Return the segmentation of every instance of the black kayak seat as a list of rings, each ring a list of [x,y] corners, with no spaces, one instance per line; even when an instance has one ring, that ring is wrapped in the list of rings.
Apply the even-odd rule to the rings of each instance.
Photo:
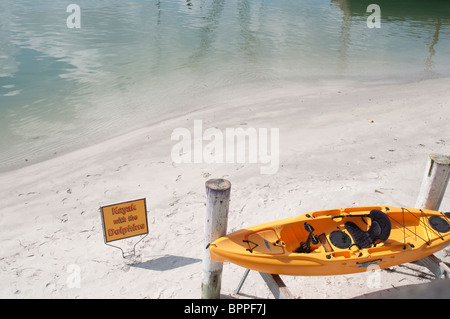
[[[365,248],[369,248],[373,245],[386,241],[389,237],[391,230],[391,223],[388,216],[380,210],[372,210],[370,213],[371,225],[368,231],[364,231],[359,228],[355,223],[351,222],[346,222],[345,227],[352,237],[355,245],[361,249]]]

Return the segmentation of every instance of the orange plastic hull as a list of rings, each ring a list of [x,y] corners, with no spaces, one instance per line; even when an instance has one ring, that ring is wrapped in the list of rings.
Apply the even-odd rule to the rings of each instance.
[[[370,269],[385,268],[417,260],[430,255],[444,248],[450,244],[450,231],[440,233],[430,226],[429,217],[438,216],[448,224],[450,220],[448,216],[436,211],[394,207],[378,206],[376,207],[358,207],[312,212],[295,217],[246,228],[222,237],[211,243],[209,247],[211,258],[216,261],[233,263],[246,268],[266,273],[305,276],[336,275],[364,272]],[[370,228],[370,218],[354,216],[367,214],[373,209],[381,210],[387,214],[391,222],[392,228],[388,239],[384,242],[368,248],[360,249],[355,246],[348,248],[339,248],[330,243],[330,233],[338,229],[346,234],[344,223],[350,220],[364,230]],[[294,252],[301,242],[305,242],[309,234],[304,227],[305,222],[314,227],[316,235],[321,235],[322,241],[312,246],[310,253],[302,253]]]

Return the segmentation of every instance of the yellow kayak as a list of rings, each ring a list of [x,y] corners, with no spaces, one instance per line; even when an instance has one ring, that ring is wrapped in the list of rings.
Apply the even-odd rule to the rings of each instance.
[[[417,260],[430,255],[450,245],[450,214],[431,210],[399,207],[375,206],[377,207],[357,207],[311,212],[295,217],[263,224],[242,229],[220,238],[209,245],[211,258],[215,261],[230,262],[249,269],[272,274],[307,276],[332,275],[347,274],[367,271],[369,267],[385,268]]]

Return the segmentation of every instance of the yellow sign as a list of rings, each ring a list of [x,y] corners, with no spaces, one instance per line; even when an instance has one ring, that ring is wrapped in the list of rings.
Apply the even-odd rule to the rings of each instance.
[[[146,203],[145,198],[137,200],[120,203],[107,206],[101,207],[102,216],[104,231],[105,242],[109,242],[121,239],[127,238],[144,234],[148,234]]]

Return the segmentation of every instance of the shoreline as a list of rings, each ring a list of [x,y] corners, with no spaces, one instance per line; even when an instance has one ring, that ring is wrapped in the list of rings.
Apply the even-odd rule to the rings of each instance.
[[[411,83],[362,85],[352,82],[321,81],[306,86],[293,82],[280,83],[271,90],[261,87],[239,96],[230,96],[230,92],[224,89],[204,98],[200,108],[71,152],[22,168],[1,173],[0,198],[4,206],[0,211],[2,230],[0,238],[4,244],[0,258],[1,276],[0,297],[8,298],[200,298],[201,256],[205,193],[204,182],[210,178],[227,178],[232,184],[228,232],[249,226],[319,210],[341,207],[374,205],[413,206],[420,187],[428,153],[450,154],[450,140],[445,136],[450,118],[449,104],[450,98],[446,79],[433,79]],[[274,175],[260,175],[260,165],[251,163],[173,163],[170,152],[176,142],[171,140],[171,134],[175,128],[185,128],[193,133],[195,120],[203,120],[203,129],[216,128],[223,132],[227,128],[280,128],[279,169]],[[374,288],[366,287],[368,273],[333,277],[289,277],[285,281],[296,297],[308,298],[351,298],[397,287],[429,282],[429,276],[419,275],[420,268],[409,266],[381,272],[381,285]],[[136,198],[147,198],[149,234],[136,248],[137,256],[131,261],[121,259],[120,251],[104,245],[99,207]],[[225,263],[222,284],[222,294],[229,297],[243,274],[244,269]],[[247,297],[270,298],[270,293],[259,277],[250,275],[244,289]],[[441,206],[443,210],[450,210],[450,194],[448,190]],[[79,287],[73,286],[73,274],[78,274]],[[449,263],[448,252],[439,256]]]
[[[5,159],[12,164],[0,165],[0,174],[30,166],[36,164],[104,142],[130,133],[157,125],[163,122],[189,115],[190,114],[204,111],[210,108],[218,108],[216,99],[217,95],[223,99],[228,100],[232,94],[239,96],[247,95],[255,97],[258,91],[263,94],[267,91],[273,91],[285,87],[298,87],[307,91],[314,90],[314,86],[323,87],[345,86],[343,87],[357,87],[362,83],[364,87],[373,87],[391,85],[405,85],[407,84],[450,79],[448,76],[436,74],[432,77],[417,76],[412,78],[405,74],[403,74],[397,77],[393,77],[388,79],[384,78],[358,76],[342,78],[338,76],[331,79],[324,79],[320,77],[312,79],[308,78],[263,81],[263,80],[244,85],[219,86],[203,92],[199,91],[194,94],[194,98],[190,97],[184,102],[186,110],[176,109],[171,105],[168,112],[164,114],[159,110],[155,116],[150,122],[141,120],[137,125],[125,130],[120,130],[114,133],[112,129],[108,130],[103,129],[100,133],[91,138],[87,136],[83,139],[71,137],[64,141],[47,145],[44,140],[44,144],[48,149],[42,152],[34,150],[33,154],[26,155],[24,151],[22,155],[17,154],[10,158]],[[142,94],[143,89],[139,86],[137,94]],[[165,101],[171,104],[178,103],[180,101]],[[105,127],[115,127],[112,122]],[[90,127],[89,130],[94,132],[98,129]],[[141,100],[145,98],[143,96],[138,99]],[[36,141],[42,144],[42,141],[38,140]],[[105,134],[110,136],[105,138]],[[253,92],[249,94],[246,92]]]

